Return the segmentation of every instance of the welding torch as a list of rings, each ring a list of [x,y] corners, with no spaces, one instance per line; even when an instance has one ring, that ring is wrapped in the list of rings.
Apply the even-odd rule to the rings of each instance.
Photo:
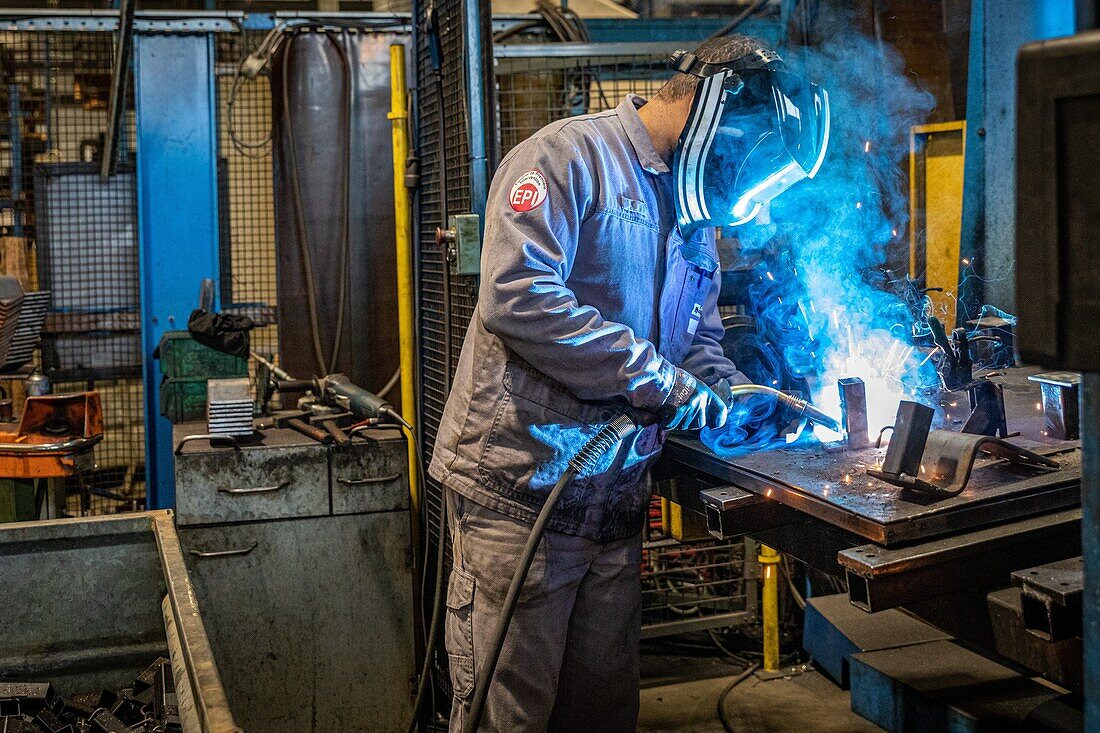
[[[774,388],[750,383],[748,384],[729,385],[728,402],[732,402],[737,397],[757,394],[772,397],[781,405],[785,407],[800,418],[805,417],[820,425],[837,432],[841,431],[840,421],[830,416],[813,405],[808,401]]]

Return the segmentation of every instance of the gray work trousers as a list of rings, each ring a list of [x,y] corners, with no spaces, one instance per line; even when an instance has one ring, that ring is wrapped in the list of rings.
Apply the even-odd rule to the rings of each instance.
[[[507,732],[553,731],[617,733],[635,731],[639,706],[640,580],[641,536],[601,544],[579,537],[547,531],[536,555],[514,615],[492,682],[479,730]],[[447,589],[446,644],[455,696],[450,719],[450,733],[458,733],[464,724],[480,661],[488,654],[499,613],[531,527],[448,490],[447,507],[453,545],[454,566]]]

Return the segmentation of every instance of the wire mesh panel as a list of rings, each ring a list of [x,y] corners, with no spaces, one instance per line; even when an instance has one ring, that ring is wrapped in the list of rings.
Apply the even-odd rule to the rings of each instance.
[[[252,346],[260,352],[273,355],[278,351],[278,330],[273,323],[277,299],[272,145],[272,109],[270,79],[266,72],[250,80],[239,74],[240,61],[266,36],[266,31],[250,31],[243,34],[219,34],[216,39],[216,92],[218,104],[218,154],[221,300],[223,307],[241,310],[264,325],[252,332]]]
[[[446,215],[471,212],[469,144],[467,125],[467,93],[464,70],[463,4],[457,0],[444,0],[436,5],[443,60],[441,76],[435,74],[431,65],[427,34],[421,31],[417,43],[417,153],[420,162],[418,268],[418,305],[420,405],[423,455],[431,456],[450,382],[477,297],[477,278],[452,276],[435,237],[435,228],[445,225]],[[442,509],[442,491],[434,481],[429,480],[425,495],[430,533],[434,536]],[[422,2],[415,21],[421,29],[429,27]]]
[[[542,127],[558,119],[615,108],[628,93],[648,98],[660,88],[672,73],[667,66],[667,55],[602,56],[597,54],[586,56],[553,56],[554,44],[546,44],[547,56],[503,56],[496,61],[496,78],[502,155]]]
[[[115,34],[99,32],[27,31],[0,33],[0,207],[0,222],[5,234],[26,245],[29,263],[23,289],[43,288],[51,293],[39,365],[52,378],[58,391],[100,390],[107,434],[96,450],[97,469],[70,483],[70,512],[101,513],[139,507],[144,500],[144,420],[142,401],[137,222],[132,95],[126,95],[117,175],[101,180],[98,162],[106,130]],[[18,381],[7,381],[8,393],[18,395]]]

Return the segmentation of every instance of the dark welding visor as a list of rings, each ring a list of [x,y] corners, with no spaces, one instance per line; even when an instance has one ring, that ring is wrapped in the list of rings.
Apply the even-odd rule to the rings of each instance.
[[[829,96],[824,89],[787,70],[776,53],[759,50],[731,62],[703,63],[691,54],[679,52],[671,60],[676,70],[701,77],[687,122],[676,150],[676,208],[681,229],[693,229],[699,226],[734,226],[752,220],[761,206],[804,178],[812,178],[820,167],[829,142]]]

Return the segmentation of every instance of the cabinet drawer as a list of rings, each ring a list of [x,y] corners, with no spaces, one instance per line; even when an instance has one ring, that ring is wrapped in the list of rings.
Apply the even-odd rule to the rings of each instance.
[[[326,450],[317,445],[286,447],[252,447],[237,451],[228,448],[193,453],[185,452],[176,457],[176,501],[177,523],[182,526],[204,524],[325,515],[329,513],[328,478]]]
[[[245,731],[300,731],[306,733],[401,731],[411,711],[411,685],[414,669],[409,523],[406,511],[181,529],[180,538],[233,715]]]
[[[403,441],[385,441],[357,442],[345,450],[334,450],[332,454],[332,508],[334,514],[342,514],[402,510],[409,507],[409,496],[406,445]]]

